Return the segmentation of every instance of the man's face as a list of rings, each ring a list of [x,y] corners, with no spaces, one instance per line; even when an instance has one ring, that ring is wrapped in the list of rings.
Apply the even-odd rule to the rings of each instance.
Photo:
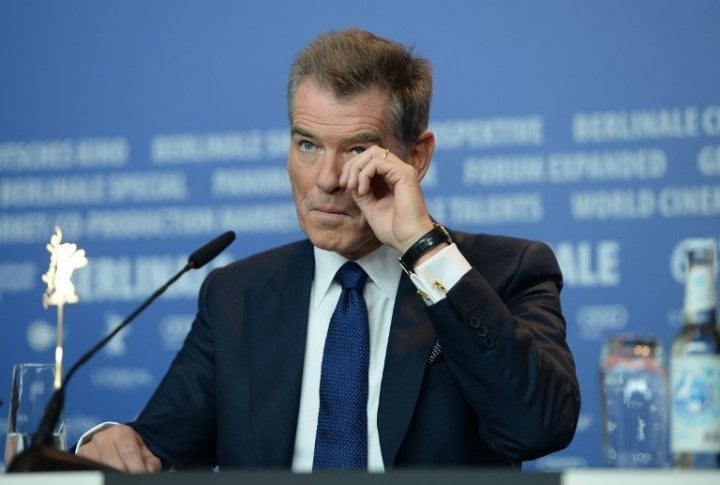
[[[299,86],[295,95],[291,117],[292,123],[292,137],[288,160],[288,168],[299,224],[313,244],[320,248],[337,252],[350,259],[357,259],[377,248],[381,244],[370,229],[366,219],[353,200],[351,193],[338,184],[343,165],[354,156],[373,145],[379,145],[397,153],[399,145],[389,128],[389,94],[376,89],[369,90],[360,94],[338,98],[331,92],[321,89],[311,79],[306,79]]]

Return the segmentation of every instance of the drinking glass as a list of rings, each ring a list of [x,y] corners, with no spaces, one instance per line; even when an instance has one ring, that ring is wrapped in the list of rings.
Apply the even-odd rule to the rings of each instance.
[[[604,430],[603,452],[605,465],[612,467],[666,467],[666,453],[668,430],[668,387],[663,348],[659,340],[652,336],[626,335],[611,336],[603,347],[600,364],[602,407]]]
[[[55,364],[43,363],[20,363],[13,365],[9,407],[8,428],[5,452],[5,463],[9,464],[15,456],[30,445],[42,419],[47,404],[54,392],[53,384],[55,372]],[[67,440],[64,419],[62,414],[53,433],[53,443],[56,448],[65,450]]]

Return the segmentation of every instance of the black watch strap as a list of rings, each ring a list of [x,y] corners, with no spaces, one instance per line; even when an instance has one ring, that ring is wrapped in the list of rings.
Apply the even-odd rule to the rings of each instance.
[[[399,260],[403,270],[407,273],[412,273],[415,264],[421,256],[440,244],[445,243],[452,244],[452,240],[446,229],[442,225],[436,224],[434,228],[424,235],[416,242],[403,254]]]

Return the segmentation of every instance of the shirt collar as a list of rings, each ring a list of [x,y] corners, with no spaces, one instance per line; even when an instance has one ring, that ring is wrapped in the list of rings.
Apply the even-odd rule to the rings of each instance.
[[[370,281],[374,283],[385,298],[394,301],[402,271],[398,262],[399,252],[389,246],[383,245],[369,254],[355,261],[359,264],[368,275]],[[314,247],[315,266],[314,281],[315,294],[319,298],[314,302],[315,306],[327,293],[339,268],[348,260],[338,253]]]

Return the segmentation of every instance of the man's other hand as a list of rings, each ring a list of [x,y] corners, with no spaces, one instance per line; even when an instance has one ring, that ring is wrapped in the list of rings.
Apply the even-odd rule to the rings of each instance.
[[[79,448],[77,455],[106,465],[123,472],[138,473],[148,473],[160,471],[161,467],[161,462],[145,445],[141,437],[129,426],[118,424],[104,429],[94,434],[90,440]]]

